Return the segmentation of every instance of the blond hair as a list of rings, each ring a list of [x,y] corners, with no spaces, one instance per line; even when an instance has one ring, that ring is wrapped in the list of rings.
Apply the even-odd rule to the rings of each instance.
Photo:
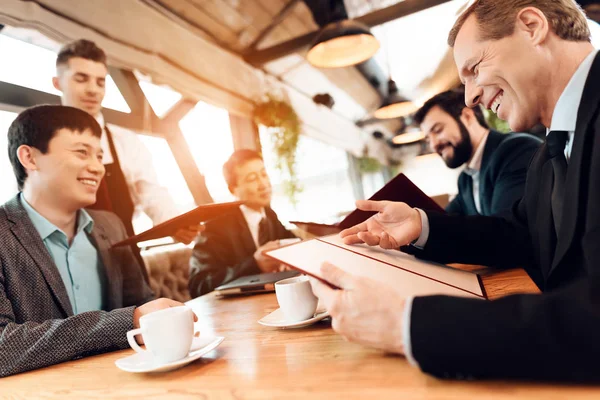
[[[453,48],[457,35],[467,19],[473,14],[477,17],[478,27],[482,40],[497,40],[511,35],[514,31],[516,17],[519,11],[527,7],[534,7],[540,10],[548,20],[552,31],[563,40],[591,42],[591,35],[584,12],[574,0],[476,0],[456,21],[448,36],[448,44]]]

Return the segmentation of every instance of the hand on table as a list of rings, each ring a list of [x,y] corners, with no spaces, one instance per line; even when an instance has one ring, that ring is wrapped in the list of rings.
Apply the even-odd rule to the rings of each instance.
[[[351,275],[328,263],[324,263],[321,268],[322,277],[334,285],[341,288],[341,290],[334,289],[313,278],[311,280],[312,289],[322,305],[328,310],[331,316],[333,329],[349,341],[386,351],[391,353],[404,354],[404,345],[402,331],[402,322],[405,299],[391,287],[383,285],[370,279]]]
[[[409,244],[420,237],[422,227],[421,218],[418,211],[404,203],[396,202],[363,200],[355,202],[358,208],[365,211],[375,211],[379,212],[365,221],[350,228],[343,230],[340,234],[346,244],[352,244],[365,243],[370,246],[379,246],[385,249],[397,249],[402,246]]]
[[[253,256],[261,271],[267,273],[280,271],[280,267],[281,263],[268,257],[264,255],[265,252],[279,248],[280,244],[278,240],[268,242],[258,248],[255,252]]]
[[[139,321],[141,317],[147,314],[164,309],[172,307],[184,306],[185,304],[177,301],[166,298],[160,298],[155,300],[148,302],[140,306],[135,308],[133,315],[133,328],[136,329],[140,327]],[[136,340],[140,345],[143,344],[143,340],[142,335],[136,335]],[[194,322],[198,321],[196,314],[194,314]]]
[[[188,244],[195,240],[198,234],[205,230],[205,225],[194,225],[179,229],[176,233],[172,236],[174,240],[186,244]]]

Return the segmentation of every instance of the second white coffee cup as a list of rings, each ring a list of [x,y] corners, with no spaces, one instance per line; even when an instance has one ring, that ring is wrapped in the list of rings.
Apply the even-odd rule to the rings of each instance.
[[[309,279],[306,275],[282,280],[275,283],[275,288],[277,300],[286,320],[292,322],[302,321],[313,317],[317,308],[318,298],[313,294]]]
[[[165,309],[150,313],[145,315],[140,318],[140,328],[132,330],[127,332],[127,338],[130,346],[137,352],[142,352],[149,351],[153,356],[155,362],[163,364],[175,361],[186,357],[190,350],[194,334],[193,310],[185,306],[178,306]],[[135,335],[142,335],[144,342],[146,346],[146,350],[142,349],[137,343],[135,339]]]

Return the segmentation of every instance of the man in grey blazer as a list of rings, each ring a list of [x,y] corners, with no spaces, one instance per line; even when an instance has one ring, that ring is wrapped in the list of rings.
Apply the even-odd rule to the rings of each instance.
[[[101,129],[93,117],[76,108],[59,106],[39,106],[25,110],[15,119],[8,132],[8,152],[21,193],[0,207],[0,377],[42,367],[77,358],[127,347],[126,332],[139,326],[140,317],[150,312],[182,304],[168,299],[155,299],[144,279],[141,268],[129,247],[111,249],[111,245],[127,237],[123,223],[113,213],[83,209],[95,202],[97,187],[104,174],[100,141]]]

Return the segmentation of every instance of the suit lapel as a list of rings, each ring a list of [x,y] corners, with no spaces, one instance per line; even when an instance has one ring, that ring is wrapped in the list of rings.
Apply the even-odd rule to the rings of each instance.
[[[581,182],[583,177],[582,167],[584,159],[589,158],[585,155],[592,147],[584,145],[594,138],[590,136],[598,133],[590,129],[590,123],[598,108],[600,100],[600,52],[594,60],[585,85],[577,117],[577,121],[572,150],[567,172],[561,229],[558,235],[557,250],[552,265],[551,273],[565,256],[572,243],[579,217],[580,207]]]
[[[476,214],[478,213],[475,205],[473,189],[473,178],[469,175],[465,173],[464,186],[463,193],[462,197],[465,204],[466,210],[469,214]]]
[[[501,142],[505,139],[505,135],[494,131],[490,130],[486,141],[479,174],[479,193],[481,213],[483,215],[487,215],[491,206],[489,198],[484,195],[487,193],[492,193],[488,188],[487,171],[489,167],[490,160],[494,152]],[[472,208],[476,210],[474,203]]]
[[[34,226],[22,205],[18,195],[4,205],[9,220],[15,224],[11,228],[13,233],[24,249],[28,253],[40,270],[53,295],[65,316],[72,316],[73,312],[71,304],[63,281],[57,267]]]
[[[109,310],[122,307],[122,279],[120,271],[115,268],[112,257],[111,249],[112,243],[105,230],[105,226],[103,218],[91,210],[87,210],[94,220],[94,227],[90,235],[88,235],[95,246],[103,266],[106,279],[106,286],[104,290],[105,299],[105,308]]]
[[[257,248],[249,228],[248,224],[244,215],[240,209],[238,209],[234,212],[236,213],[235,220],[237,224],[239,235],[239,240],[243,245],[248,253],[254,253]]]
[[[537,203],[538,211],[536,215],[535,225],[538,232],[537,234],[540,239],[540,247],[542,250],[540,253],[540,264],[542,268],[542,273],[545,279],[549,274],[554,256],[556,252],[556,234],[552,214],[551,199],[554,177],[553,167],[548,155],[546,145],[542,151],[545,153],[545,161],[541,169],[540,185],[538,189],[538,199]]]

